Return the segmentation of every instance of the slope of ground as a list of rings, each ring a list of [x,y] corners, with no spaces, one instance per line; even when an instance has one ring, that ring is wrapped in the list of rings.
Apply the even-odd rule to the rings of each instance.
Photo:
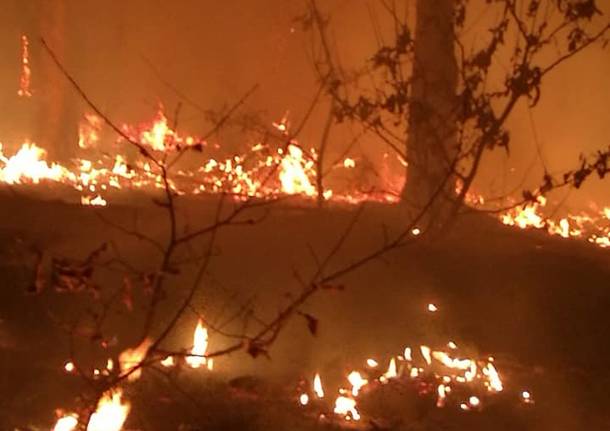
[[[464,216],[447,238],[431,243],[418,243],[395,250],[340,279],[344,290],[321,291],[303,310],[319,319],[318,336],[312,337],[302,319],[294,319],[271,350],[271,360],[253,359],[242,353],[218,359],[216,377],[199,380],[188,373],[180,377],[186,388],[208,411],[204,415],[171,387],[143,379],[134,395],[130,428],[173,429],[189,417],[203,429],[320,429],[326,427],[302,414],[295,401],[294,382],[317,371],[328,377],[329,385],[345,376],[345,372],[371,356],[383,358],[400,353],[406,345],[437,344],[452,340],[479,354],[494,354],[508,391],[531,390],[537,402],[531,409],[524,409],[501,397],[481,413],[465,414],[452,409],[435,410],[413,395],[384,394],[382,401],[370,399],[371,409],[393,429],[552,430],[609,429],[610,381],[608,336],[610,327],[610,254],[583,243],[510,229],[483,215]],[[139,229],[161,239],[167,223],[161,210],[143,197],[129,196],[129,205],[119,204],[101,209],[85,208],[56,201],[43,201],[5,193],[0,198],[1,305],[0,314],[0,429],[49,422],[54,408],[70,405],[80,386],[60,370],[69,353],[65,335],[52,323],[56,316],[70,313],[75,300],[47,291],[34,297],[26,294],[33,262],[27,251],[30,247],[82,257],[105,241],[115,243],[130,262],[149,266],[155,254],[140,241],[126,237],[99,217],[131,225],[137,214]],[[205,290],[197,300],[211,320],[222,320],[227,298],[252,299],[262,316],[269,317],[301,289],[295,273],[305,279],[317,268],[314,255],[325,256],[354,216],[354,208],[315,209],[294,201],[258,209],[248,217],[262,220],[251,226],[228,227],[220,233]],[[400,230],[405,216],[399,207],[369,205],[330,268],[334,270],[383,245],[384,238]],[[215,201],[184,201],[182,209],[191,226],[214,217]],[[195,316],[189,316],[171,341],[179,345],[189,345]],[[225,382],[240,376],[258,376],[252,391]],[[121,333],[127,334],[117,344],[128,343],[130,328],[141,322],[142,314],[136,308]],[[427,303],[436,303],[440,310],[432,316],[424,310]],[[211,346],[219,348],[229,341],[212,335]]]

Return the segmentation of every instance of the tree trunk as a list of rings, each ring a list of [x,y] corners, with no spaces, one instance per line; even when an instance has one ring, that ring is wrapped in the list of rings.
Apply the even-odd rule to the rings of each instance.
[[[37,55],[35,67],[33,72],[36,83],[34,96],[38,105],[36,141],[48,150],[52,158],[61,159],[66,159],[72,156],[77,140],[77,125],[78,117],[75,113],[75,107],[67,100],[70,89],[65,78],[46,52],[45,53],[36,42],[35,56]],[[38,13],[38,30],[34,37],[42,36],[53,50],[61,61],[65,61],[68,53],[66,28],[67,12],[65,3],[60,1],[41,1]]]
[[[416,0],[416,24],[412,92],[409,113],[409,127],[407,147],[407,178],[403,193],[403,201],[418,210],[427,206],[434,196],[439,195],[429,212],[430,217],[436,224],[443,223],[451,210],[455,195],[455,177],[451,174],[453,163],[457,153],[456,138],[457,65],[455,55],[454,32],[454,0]]]

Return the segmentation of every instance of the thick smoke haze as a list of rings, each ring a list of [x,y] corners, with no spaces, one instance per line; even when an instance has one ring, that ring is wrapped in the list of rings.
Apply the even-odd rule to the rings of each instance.
[[[235,102],[254,85],[260,86],[246,104],[245,111],[259,112],[265,121],[278,120],[288,111],[296,122],[313,98],[317,84],[312,59],[312,36],[294,19],[306,11],[306,2],[302,0],[245,0],[209,1],[181,0],[173,2],[158,0],[105,1],[100,0],[2,0],[0,23],[0,48],[3,60],[0,69],[0,140],[6,144],[30,138],[47,148],[76,146],[76,124],[86,108],[40,47],[39,38],[44,37],[94,101],[117,122],[136,122],[151,119],[160,101],[170,114],[181,100],[167,82],[203,107],[217,109]],[[577,166],[579,153],[587,154],[610,144],[610,50],[593,47],[561,67],[545,81],[541,102],[530,110],[524,102],[508,123],[513,137],[510,159],[503,152],[490,155],[477,188],[489,194],[500,193],[519,187],[526,174],[524,187],[538,185],[545,165],[552,174]],[[377,35],[388,25],[379,2],[359,0],[327,0],[319,4],[331,18],[330,35],[343,67],[349,70],[361,66],[378,45]],[[31,100],[21,100],[16,95],[20,70],[20,38],[23,33],[31,39],[32,85],[34,95]],[[607,184],[593,180],[582,192],[569,194],[571,204],[586,205],[593,200],[602,204],[610,202]],[[185,104],[181,112],[180,125],[191,132],[200,134],[209,127],[197,110]],[[328,104],[323,102],[301,138],[304,144],[317,145]],[[372,137],[360,143],[360,150],[367,154],[388,150]],[[351,135],[344,127],[332,134],[333,148],[344,148]],[[475,21],[468,34],[486,34],[483,19]],[[52,137],[47,132],[49,123],[58,123],[60,130]],[[482,2],[472,2],[473,16],[479,16]]]

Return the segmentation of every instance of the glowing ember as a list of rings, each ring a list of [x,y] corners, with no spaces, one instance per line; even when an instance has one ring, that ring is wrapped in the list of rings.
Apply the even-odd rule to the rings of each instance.
[[[369,358],[366,362],[368,367],[373,368],[375,368],[379,366],[378,362],[373,359]]]
[[[357,165],[356,164],[354,160],[350,158],[346,158],[343,163],[343,166],[346,168],[353,168]]]
[[[406,347],[404,350],[404,351],[403,355],[406,361],[412,361],[412,351],[410,347]]]
[[[360,419],[360,415],[356,407],[356,401],[352,398],[341,395],[336,398],[335,404],[334,413],[345,417],[346,420],[352,420],[357,421]]]
[[[65,363],[64,368],[66,372],[71,373],[75,370],[75,366],[73,362],[70,361]]]
[[[308,405],[309,401],[309,398],[308,394],[304,393],[300,395],[299,400],[300,404],[304,406]]]
[[[313,390],[317,397],[321,399],[324,398],[325,393],[324,392],[320,376],[319,374],[316,374],[314,378],[313,385]]]
[[[120,431],[123,425],[126,420],[130,410],[130,404],[122,401],[122,390],[118,389],[117,390],[104,394],[98,403],[97,409],[91,416],[89,423],[87,427],[87,431]]]
[[[479,407],[480,405],[480,400],[479,398],[475,396],[471,396],[469,399],[469,402],[470,406],[475,407]]]
[[[19,97],[31,97],[32,95],[30,88],[31,82],[31,71],[29,59],[29,41],[26,35],[22,35],[21,40],[22,44],[21,67],[20,81],[19,85],[19,89],[17,93]]]
[[[166,358],[160,361],[161,365],[165,367],[172,367],[175,365],[175,361],[173,356],[167,356]]]
[[[433,303],[429,303],[427,307],[427,310],[432,313],[438,311],[438,307],[434,304]]]
[[[208,332],[206,328],[204,328],[201,320],[199,320],[194,333],[193,340],[193,347],[191,351],[192,356],[187,356],[185,359],[187,363],[190,367],[195,369],[200,367],[206,363],[206,358],[204,357],[207,351],[208,343]]]
[[[524,403],[530,404],[534,403],[533,399],[530,392],[528,391],[523,391],[521,394],[521,398]]]
[[[133,349],[128,349],[121,353],[119,357],[119,364],[122,375],[128,374],[127,381],[135,381],[141,376],[142,370],[139,368],[141,363],[144,359],[153,341],[147,338],[138,346]]]

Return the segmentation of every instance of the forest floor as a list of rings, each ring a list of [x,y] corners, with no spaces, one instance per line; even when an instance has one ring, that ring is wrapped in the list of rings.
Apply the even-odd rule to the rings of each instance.
[[[270,350],[270,358],[252,358],[243,351],[216,361],[215,371],[185,370],[171,381],[147,372],[125,392],[133,406],[125,430],[311,430],[344,428],[414,430],[610,430],[610,341],[610,252],[580,241],[549,237],[538,231],[522,231],[506,227],[490,217],[474,213],[463,216],[445,239],[402,247],[344,276],[341,281],[342,288],[319,292],[302,310],[320,321],[316,337],[311,335],[302,318],[293,319]],[[167,223],[162,210],[139,195],[107,208],[93,208],[2,192],[0,200],[0,430],[50,430],[56,408],[71,408],[83,385],[62,370],[69,353],[66,336],[54,323],[57,318],[74,312],[74,302],[47,289],[37,296],[26,293],[34,267],[25,250],[36,249],[82,257],[105,241],[115,243],[133,264],[150,264],[152,253],[144,244],[117,231],[99,217],[129,224],[138,216],[140,230],[161,239]],[[291,201],[256,210],[265,217],[251,226],[235,226],[221,230],[207,279],[210,286],[196,302],[210,318],[219,318],[227,298],[252,299],[262,315],[271,316],[301,288],[294,273],[305,277],[317,268],[313,255],[328,252],[355,214],[353,206],[318,209]],[[488,400],[481,410],[464,412],[454,405],[435,409],[435,396],[420,396],[393,383],[363,397],[361,408],[362,420],[355,425],[336,420],[321,421],[315,406],[299,407],[296,389],[299,380],[320,372],[329,388],[345,376],[347,371],[373,356],[384,364],[408,345],[438,345],[450,340],[480,355],[493,355],[506,391]],[[330,267],[337,268],[380,246],[404,225],[404,216],[398,207],[370,204]],[[216,207],[213,201],[193,200],[183,203],[190,224],[211,219]],[[174,343],[188,346],[196,319],[192,315],[177,330]],[[137,309],[122,316],[129,328],[141,322],[142,312]],[[527,388],[536,402],[525,406],[516,396]],[[211,348],[222,348],[224,341],[211,335]],[[424,309],[429,302],[439,306],[432,315]],[[116,346],[126,347],[127,334]]]

